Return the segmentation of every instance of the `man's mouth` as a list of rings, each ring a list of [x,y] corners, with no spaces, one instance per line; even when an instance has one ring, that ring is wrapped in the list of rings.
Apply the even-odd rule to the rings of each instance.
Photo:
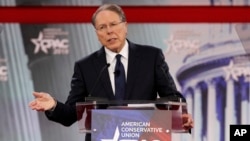
[[[117,39],[116,38],[112,38],[107,40],[109,42],[113,42]]]

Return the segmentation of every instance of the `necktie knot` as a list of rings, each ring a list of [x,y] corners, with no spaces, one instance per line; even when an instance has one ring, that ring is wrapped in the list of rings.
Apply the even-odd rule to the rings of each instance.
[[[117,54],[116,57],[117,60],[121,60],[122,55],[121,54]]]
[[[118,54],[116,56],[117,61],[120,62],[121,60],[122,55]]]
[[[121,55],[119,54],[116,55],[116,59],[117,63],[116,61],[115,74],[117,76],[119,76],[121,71],[123,68],[121,61]]]

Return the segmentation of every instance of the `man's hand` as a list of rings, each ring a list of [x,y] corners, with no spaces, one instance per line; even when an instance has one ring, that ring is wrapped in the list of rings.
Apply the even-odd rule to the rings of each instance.
[[[194,125],[193,120],[190,114],[184,114],[182,115],[183,123],[183,127],[185,130],[189,130],[189,129],[193,128]]]
[[[47,93],[39,92],[33,92],[33,94],[35,98],[34,100],[29,103],[29,107],[33,110],[39,111],[43,111],[50,110],[56,106],[56,102],[52,96]]]

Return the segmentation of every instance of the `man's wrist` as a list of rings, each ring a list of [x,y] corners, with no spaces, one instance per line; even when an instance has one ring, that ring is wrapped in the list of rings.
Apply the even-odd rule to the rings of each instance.
[[[55,109],[57,105],[57,99],[56,101],[53,97],[54,102],[55,102],[54,106],[50,109],[47,111],[53,112]]]

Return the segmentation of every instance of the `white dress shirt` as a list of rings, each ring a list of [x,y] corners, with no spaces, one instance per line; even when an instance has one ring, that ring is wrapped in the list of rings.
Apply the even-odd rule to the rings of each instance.
[[[114,76],[116,61],[116,55],[119,54],[111,51],[105,47],[106,57],[107,63],[111,64],[110,65],[108,68],[109,75],[113,91],[115,94],[115,74]],[[126,41],[124,46],[120,52],[119,53],[121,56],[122,54],[121,61],[123,64],[125,71],[125,76],[127,80],[127,76],[128,60],[128,42]]]

